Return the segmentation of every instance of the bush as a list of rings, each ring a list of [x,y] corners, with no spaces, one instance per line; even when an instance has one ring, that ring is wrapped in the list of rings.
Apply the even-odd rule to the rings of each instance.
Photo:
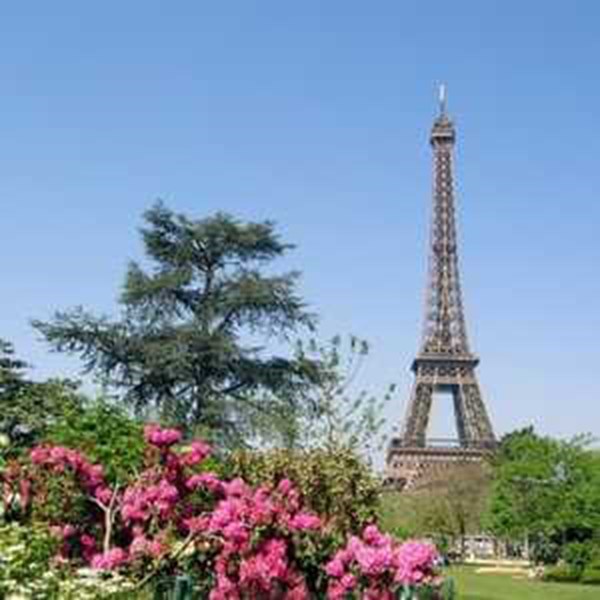
[[[575,570],[577,570],[580,575],[584,568],[589,562],[592,557],[593,547],[589,542],[572,542],[567,544],[562,548],[561,555],[562,559],[571,567]]]
[[[59,578],[45,575],[49,569],[49,563],[56,551],[58,544],[58,540],[52,537],[44,527],[24,527],[14,524],[0,526],[0,599],[16,591],[34,598],[46,598],[57,592],[59,584]]]
[[[83,396],[78,392],[78,384],[68,380],[49,380],[41,383],[24,381],[15,389],[10,388],[10,392],[0,390],[0,432],[7,436],[9,441],[9,446],[6,453],[8,458],[18,457],[27,449],[39,442],[47,432],[49,427],[62,421],[68,415],[79,410],[84,400]]]
[[[546,568],[543,577],[543,581],[554,582],[577,582],[580,578],[580,571],[567,564],[561,564],[555,566]]]
[[[64,600],[75,600],[111,598],[111,600],[126,600],[132,598],[134,583],[118,573],[109,573],[82,569],[75,571],[64,568],[52,568],[52,563],[57,549],[60,544],[59,539],[42,526],[26,527],[13,523],[0,526],[0,598],[13,598],[37,600],[59,599]]]
[[[590,585],[600,585],[600,569],[594,569],[586,568],[583,572],[579,582]]]
[[[360,532],[366,524],[376,520],[380,501],[381,483],[368,466],[350,449],[339,447],[334,449],[284,450],[274,450],[259,452],[238,452],[231,456],[226,467],[231,477],[240,477],[252,485],[275,485],[283,479],[289,479],[297,486],[307,507],[328,520],[334,529],[343,532]]]
[[[340,599],[351,597],[393,600],[403,590],[402,597],[408,600],[432,600],[439,599],[439,592],[434,587],[437,574],[435,567],[438,554],[434,546],[424,542],[409,541],[399,544],[386,534],[381,534],[375,526],[367,526],[360,538],[352,536],[345,547],[337,552],[325,566],[325,570],[329,576],[327,598]]]
[[[70,412],[62,419],[50,427],[45,437],[46,441],[53,445],[64,446],[82,451],[93,463],[103,464],[108,482],[126,483],[132,474],[141,470],[144,458],[144,445],[142,425],[127,415],[123,410],[104,401],[100,400],[83,407],[81,410]]]
[[[539,534],[535,536],[532,536],[531,557],[535,564],[550,565],[555,565],[561,557],[561,549],[558,543],[557,543],[544,534]]]
[[[115,572],[108,573],[83,569],[73,572],[61,571],[52,569],[45,572],[42,579],[32,580],[26,580],[16,585],[10,580],[8,589],[12,590],[11,595],[6,596],[7,600],[147,600],[151,597],[144,593],[135,593],[135,581]],[[0,573],[0,586],[4,580],[4,573]]]
[[[586,565],[582,572],[580,580],[582,583],[589,584],[600,585],[600,559],[594,559]]]
[[[439,600],[441,582],[436,567],[437,553],[433,546],[412,540],[400,544],[371,523],[352,536],[340,526],[344,522],[354,526],[375,516],[378,483],[367,467],[346,450],[303,453],[304,464],[293,453],[284,464],[268,461],[259,465],[272,479],[262,480],[255,468],[256,484],[251,486],[241,478],[222,478],[203,469],[211,447],[198,439],[182,447],[180,431],[149,424],[144,429],[144,470],[129,477],[127,485],[112,485],[106,480],[102,464],[93,463],[78,450],[44,444],[31,449],[29,460],[3,484],[10,493],[19,493],[25,519],[31,515],[33,526],[23,536],[41,532],[39,540],[10,543],[17,558],[10,581],[32,581],[32,598],[102,598],[108,591],[133,593],[133,577],[147,585],[152,576],[174,580],[186,572],[214,600],[238,597],[241,590],[246,600],[307,599],[321,597],[328,587],[334,593],[371,593],[369,597],[387,600],[398,597],[403,587],[415,597]],[[288,478],[279,476],[285,467],[303,484],[306,498],[321,509],[320,515],[303,500],[301,490]],[[255,461],[245,467],[256,467]]]
[[[600,585],[600,569],[594,569],[586,568],[583,572],[579,582],[590,585]]]

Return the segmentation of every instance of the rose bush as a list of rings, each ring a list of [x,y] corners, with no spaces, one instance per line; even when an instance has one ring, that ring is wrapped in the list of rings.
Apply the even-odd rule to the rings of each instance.
[[[185,572],[193,576],[204,597],[214,600],[302,600],[312,598],[398,598],[406,585],[420,586],[434,581],[435,548],[417,541],[399,545],[372,524],[364,528],[361,537],[353,536],[346,542],[340,538],[339,520],[308,508],[296,484],[286,477],[253,486],[240,477],[228,479],[206,469],[211,448],[199,439],[183,447],[181,432],[150,424],[143,429],[146,446],[144,468],[122,485],[108,481],[103,466],[92,462],[81,452],[62,446],[42,445],[31,449],[29,464],[14,465],[2,475],[3,495],[18,499],[21,515],[37,525],[44,524],[55,540],[56,552],[51,562],[66,570],[87,567],[98,572],[117,572],[144,584],[153,577],[172,576]],[[61,510],[57,510],[57,495],[62,495]]]

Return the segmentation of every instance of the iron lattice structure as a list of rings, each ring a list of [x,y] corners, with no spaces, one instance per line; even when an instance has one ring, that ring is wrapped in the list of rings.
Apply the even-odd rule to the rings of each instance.
[[[460,284],[456,214],[453,184],[453,151],[456,137],[454,125],[446,113],[443,87],[440,96],[440,112],[433,125],[430,138],[433,154],[433,205],[431,227],[429,266],[423,334],[420,349],[412,364],[415,380],[400,438],[393,439],[388,454],[388,472],[391,479],[407,479],[399,474],[407,462],[422,469],[421,463],[438,459],[442,461],[453,460],[459,455],[473,459],[495,446],[495,438],[491,422],[487,413],[475,372],[479,360],[470,350],[468,339]],[[440,447],[426,439],[433,398],[436,392],[450,393],[452,397],[458,440],[449,441]]]

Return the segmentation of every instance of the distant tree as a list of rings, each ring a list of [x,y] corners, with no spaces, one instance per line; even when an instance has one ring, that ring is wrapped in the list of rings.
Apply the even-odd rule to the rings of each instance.
[[[494,463],[493,486],[488,518],[489,527],[499,535],[516,538],[526,536],[532,533],[550,533],[554,522],[554,504],[557,490],[553,482],[556,467],[559,461],[559,443],[555,440],[538,436],[531,427],[507,435],[502,439]]]
[[[14,392],[25,385],[24,375],[24,371],[27,367],[27,363],[24,361],[15,357],[14,345],[0,337],[0,397]]]
[[[590,451],[587,447],[590,441],[585,435],[569,441],[565,441],[537,435],[532,427],[511,433],[504,437],[493,464],[492,490],[486,522],[491,530],[499,536],[525,539],[535,549],[553,546],[557,548],[570,541],[584,541],[600,534],[600,462],[596,453]]]
[[[80,408],[82,399],[77,391],[78,383],[67,380],[53,379],[42,382],[34,382],[27,377],[26,370],[28,366],[26,362],[16,357],[13,345],[5,340],[0,340],[0,434],[8,437],[9,448],[6,452],[17,453],[42,438],[49,427],[67,413]]]
[[[449,477],[434,478],[423,492],[421,500],[423,507],[421,514],[424,531],[441,534],[459,542],[462,556],[465,552],[465,537],[469,534],[481,533],[483,517],[490,490],[490,468],[484,463],[462,464],[454,467]]]
[[[421,486],[415,490],[398,492],[390,489],[384,494],[382,504],[382,520],[386,529],[404,537],[415,537],[426,536],[434,539],[439,548],[447,550],[450,544],[458,543],[463,553],[465,537],[470,534],[480,534],[483,530],[483,519],[490,491],[491,470],[488,465],[480,463],[455,464],[451,470],[431,476],[426,485]]]
[[[123,392],[123,399],[139,413],[152,410],[182,426],[202,428],[230,443],[237,443],[255,429],[253,421],[257,414],[271,415],[302,399],[302,392],[319,378],[319,364],[305,359],[267,353],[263,343],[272,337],[284,343],[299,331],[313,328],[314,320],[296,290],[298,273],[270,274],[270,263],[293,247],[281,241],[271,222],[242,222],[222,213],[196,221],[175,213],[158,203],[144,214],[146,225],[141,231],[146,253],[152,265],[148,271],[136,262],[130,263],[120,301],[123,315],[117,320],[96,316],[82,309],[60,312],[49,322],[35,321],[34,325],[54,349],[80,355],[87,371],[96,373],[109,385]],[[268,394],[269,402],[260,403]]]

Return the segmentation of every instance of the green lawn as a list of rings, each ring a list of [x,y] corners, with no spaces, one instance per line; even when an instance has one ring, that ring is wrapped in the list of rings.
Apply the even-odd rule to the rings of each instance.
[[[457,600],[600,600],[600,586],[586,586],[574,584],[561,584],[515,579],[510,575],[482,574],[476,573],[474,567],[451,568],[448,573],[454,578],[458,593]]]

